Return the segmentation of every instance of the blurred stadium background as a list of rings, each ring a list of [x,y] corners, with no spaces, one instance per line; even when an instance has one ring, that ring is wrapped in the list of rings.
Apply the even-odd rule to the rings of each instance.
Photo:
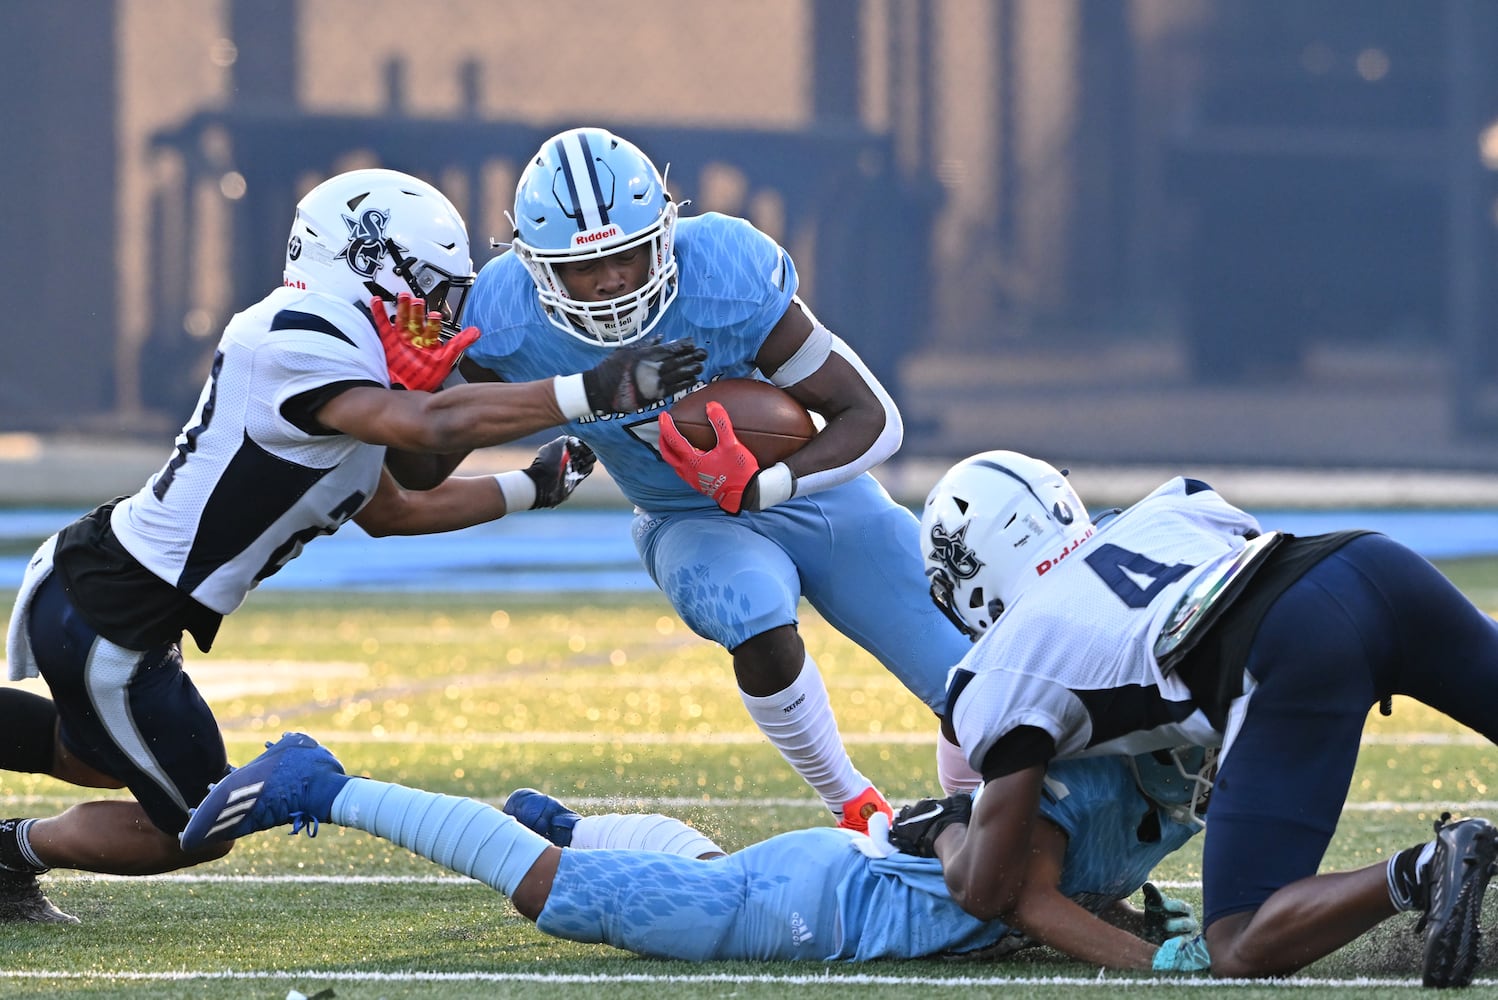
[[[1070,465],[1268,468],[1488,484],[1476,502],[1498,502],[1498,339],[1494,334],[1498,231],[1498,4],[1477,0],[656,0],[6,0],[0,78],[6,152],[0,160],[0,269],[11,287],[6,363],[0,367],[0,500],[87,499],[135,488],[189,411],[225,320],[277,284],[293,203],[320,177],[376,163],[420,174],[443,187],[466,214],[479,266],[505,224],[518,164],[555,130],[584,122],[614,127],[666,165],[678,199],[751,218],[797,257],[807,301],[893,388],[909,421],[903,460],[939,463],[987,447],[1014,447]]]

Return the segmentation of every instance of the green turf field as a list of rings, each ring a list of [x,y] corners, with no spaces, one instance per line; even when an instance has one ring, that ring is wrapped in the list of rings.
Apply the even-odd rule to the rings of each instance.
[[[212,656],[190,655],[190,670],[218,712],[234,761],[243,762],[287,728],[309,731],[337,752],[351,771],[499,803],[514,786],[533,784],[583,807],[672,812],[695,823],[730,850],[786,829],[831,821],[811,793],[756,733],[737,699],[727,655],[687,631],[658,596],[505,600],[503,611],[475,596],[271,594],[256,595],[227,622]],[[941,986],[1021,999],[1185,988],[1079,965],[1042,950],[1003,962],[926,961],[839,966],[662,963],[549,939],[523,921],[500,895],[365,835],[327,827],[314,841],[273,831],[245,840],[221,862],[158,878],[108,879],[63,872],[44,878],[53,899],[84,922],[78,927],[7,926],[0,948],[0,996],[276,999],[330,989],[340,998],[571,996],[672,997],[900,997]],[[1441,808],[1498,815],[1498,751],[1412,703],[1398,702],[1392,718],[1373,717],[1329,868],[1370,863],[1425,837]],[[925,709],[880,667],[809,612],[803,631],[822,668],[855,762],[897,803],[934,790],[933,723]],[[1419,978],[1414,938],[1406,920],[1307,970],[1293,992],[1297,998],[1407,995]],[[0,775],[0,815],[48,815],[85,797],[50,778]],[[1498,611],[1498,560],[1443,566],[1485,609]],[[1198,899],[1199,845],[1192,844],[1157,873],[1176,895]],[[1285,986],[1193,983],[1236,999],[1285,994]],[[1482,992],[1498,989],[1498,960],[1488,957],[1479,973]]]

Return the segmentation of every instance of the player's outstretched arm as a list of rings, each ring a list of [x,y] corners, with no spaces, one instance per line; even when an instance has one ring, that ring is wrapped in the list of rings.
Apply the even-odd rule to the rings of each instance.
[[[592,414],[619,412],[618,405],[641,406],[667,398],[696,383],[706,353],[687,340],[668,343],[646,342],[617,349],[594,368],[582,373],[523,383],[488,382],[455,386],[438,393],[401,391],[365,385],[351,387],[322,404],[315,417],[325,426],[365,442],[413,452],[453,453],[508,443],[530,434]]]
[[[449,531],[491,521],[512,512],[556,506],[566,500],[592,470],[596,460],[591,450],[577,438],[564,435],[544,445],[527,469],[490,476],[448,478],[432,490],[412,491],[401,488],[388,469],[382,470],[381,482],[374,497],[353,519],[371,536],[428,534]]]

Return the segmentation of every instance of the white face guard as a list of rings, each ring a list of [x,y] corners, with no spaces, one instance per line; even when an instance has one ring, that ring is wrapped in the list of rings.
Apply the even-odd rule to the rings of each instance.
[[[551,251],[534,248],[517,236],[511,244],[536,285],[539,300],[553,326],[588,343],[614,347],[636,342],[654,329],[677,294],[677,265],[673,249],[674,228],[677,216],[676,204],[668,202],[660,218],[646,230],[623,239],[605,239],[579,250]],[[651,255],[646,280],[640,288],[608,300],[591,302],[571,297],[556,270],[557,264],[572,264],[591,259],[599,259],[643,245]],[[586,239],[590,234],[580,232],[579,237]]]

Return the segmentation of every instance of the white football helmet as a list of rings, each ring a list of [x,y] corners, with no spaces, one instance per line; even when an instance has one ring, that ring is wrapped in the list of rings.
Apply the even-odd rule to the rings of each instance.
[[[398,292],[407,291],[425,300],[427,309],[442,312],[446,332],[458,332],[464,303],[474,278],[468,235],[463,220],[449,200],[432,185],[402,172],[375,168],[344,172],[317,185],[299,202],[287,246],[284,284],[314,291],[368,307],[371,296],[379,295],[393,310]]]
[[[653,163],[636,146],[603,129],[590,127],[568,130],[548,139],[519,178],[512,222],[515,228],[512,248],[529,272],[550,322],[560,330],[593,345],[620,346],[642,338],[654,328],[677,293],[677,266],[673,246],[677,208]],[[591,302],[573,298],[557,275],[556,265],[596,259],[645,245],[650,256],[647,281],[639,288],[605,301]]]
[[[1085,507],[1063,473],[1045,462],[1011,451],[990,451],[973,456],[952,467],[936,484],[926,500],[921,527],[926,570],[933,601],[962,632],[976,639],[1037,579],[1094,533]]]

